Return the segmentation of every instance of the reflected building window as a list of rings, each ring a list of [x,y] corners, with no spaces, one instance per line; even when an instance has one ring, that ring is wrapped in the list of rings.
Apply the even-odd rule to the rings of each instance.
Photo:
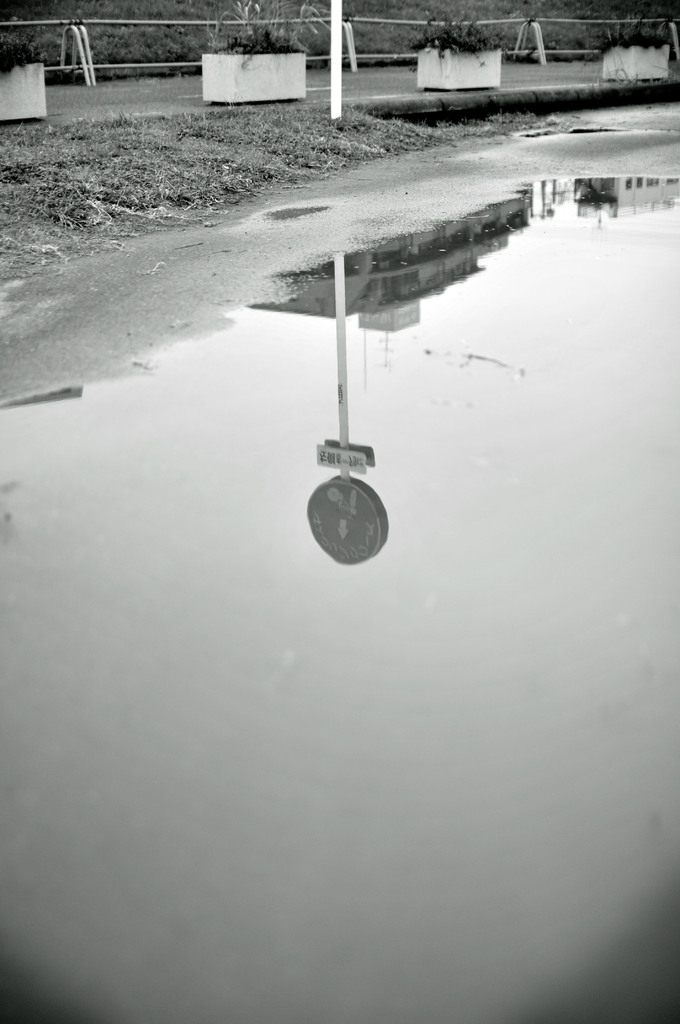
[[[576,179],[574,192],[579,216],[599,216],[604,210],[611,218],[615,217],[666,208],[674,204],[679,194],[678,179],[649,177],[599,178]]]

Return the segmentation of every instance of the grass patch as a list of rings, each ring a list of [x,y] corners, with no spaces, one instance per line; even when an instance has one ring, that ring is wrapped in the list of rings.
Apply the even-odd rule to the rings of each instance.
[[[275,188],[301,184],[365,162],[476,136],[507,134],[537,122],[534,115],[498,115],[487,120],[431,127],[398,120],[384,120],[351,110],[339,121],[331,122],[328,113],[312,107],[283,107],[270,108],[233,108],[217,112],[139,119],[124,115],[105,121],[78,122],[61,126],[19,125],[4,128],[0,184],[0,276],[5,277],[120,244],[123,238],[185,223],[200,223],[207,216]]]

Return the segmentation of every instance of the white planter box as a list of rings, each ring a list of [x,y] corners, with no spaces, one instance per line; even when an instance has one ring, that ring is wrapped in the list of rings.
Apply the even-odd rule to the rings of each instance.
[[[670,48],[668,44],[660,47],[616,47],[604,52],[602,76],[604,80],[609,81],[633,82],[641,80],[663,80],[669,77],[668,63]]]
[[[204,102],[231,103],[240,103],[304,99],[306,95],[306,57],[304,53],[242,55],[238,54],[202,54],[203,98]]]
[[[44,72],[43,63],[14,67],[10,72],[0,74],[0,121],[47,117]]]
[[[418,51],[417,80],[417,88],[422,89],[455,90],[466,89],[499,88],[501,75],[501,49],[471,54],[446,51],[441,55],[435,48]]]

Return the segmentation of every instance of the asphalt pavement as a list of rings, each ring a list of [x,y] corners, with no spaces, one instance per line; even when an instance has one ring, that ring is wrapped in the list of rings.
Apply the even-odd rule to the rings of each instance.
[[[662,83],[605,83],[600,79],[601,62],[551,62],[544,66],[536,64],[503,63],[500,89],[439,92],[417,90],[415,66],[360,68],[358,72],[344,71],[342,82],[344,103],[379,115],[473,117],[501,111],[530,110],[538,113],[554,110],[633,104],[680,101],[680,77],[672,64],[671,81]],[[47,91],[48,123],[57,124],[76,119],[104,118],[123,113],[135,116],[156,116],[185,112],[205,111],[214,106],[203,102],[200,74],[100,81],[94,88],[81,83],[49,85]],[[306,104],[330,104],[330,71],[326,69],[308,69]]]

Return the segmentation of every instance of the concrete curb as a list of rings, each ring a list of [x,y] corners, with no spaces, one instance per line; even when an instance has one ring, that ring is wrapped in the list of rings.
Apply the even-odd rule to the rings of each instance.
[[[680,82],[664,82],[657,84],[590,84],[556,87],[540,87],[533,89],[508,89],[469,93],[446,93],[424,92],[411,97],[349,102],[348,106],[379,117],[400,117],[410,119],[444,119],[456,121],[471,118],[481,119],[498,113],[522,111],[540,113],[563,110],[650,103],[680,102]]]

